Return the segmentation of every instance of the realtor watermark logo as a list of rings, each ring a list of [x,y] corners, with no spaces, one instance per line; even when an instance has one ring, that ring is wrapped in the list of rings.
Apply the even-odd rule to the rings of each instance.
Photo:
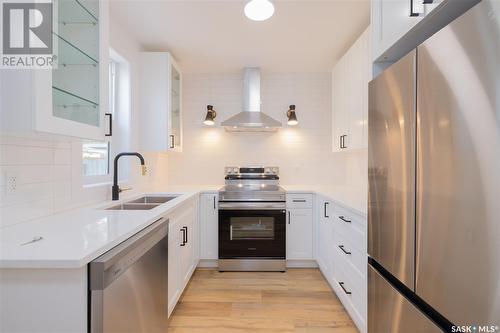
[[[28,1],[24,0],[23,2],[10,0],[2,0],[2,37],[1,68],[24,69],[30,69],[37,68],[48,69],[52,68],[55,59],[52,34],[53,28],[53,5],[51,1],[42,1],[38,0]]]
[[[499,327],[495,325],[463,325],[461,326],[452,326],[451,331],[451,332],[470,333],[482,333],[480,332],[489,333],[499,332]]]

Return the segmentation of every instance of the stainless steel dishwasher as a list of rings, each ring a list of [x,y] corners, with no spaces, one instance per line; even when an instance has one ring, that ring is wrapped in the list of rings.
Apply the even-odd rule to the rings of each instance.
[[[133,332],[166,332],[168,324],[168,222],[167,218],[161,218],[145,229],[115,247],[93,261],[89,265],[89,316],[89,329],[90,333]]]

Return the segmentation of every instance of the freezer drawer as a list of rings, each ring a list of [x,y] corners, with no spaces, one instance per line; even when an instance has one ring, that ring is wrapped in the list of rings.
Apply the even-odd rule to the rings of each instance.
[[[416,52],[412,52],[392,66],[370,83],[369,90],[369,171],[368,234],[368,254],[409,288],[413,290],[414,286],[414,249],[415,229],[414,225],[415,203],[415,110],[415,74]]]
[[[415,333],[425,333],[442,332],[439,328],[402,295],[381,275],[370,265],[368,265],[368,332],[371,333],[406,333],[410,332]]]
[[[500,7],[498,1],[483,1],[418,47],[417,146],[416,275],[416,293],[455,325],[487,325],[500,326],[500,189],[500,14],[494,7]]]

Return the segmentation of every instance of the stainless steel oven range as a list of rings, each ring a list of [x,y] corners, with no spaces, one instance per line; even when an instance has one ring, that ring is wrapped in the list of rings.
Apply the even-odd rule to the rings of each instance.
[[[286,271],[286,217],[285,192],[279,185],[279,167],[225,167],[225,185],[219,192],[219,254],[218,267],[219,271]]]

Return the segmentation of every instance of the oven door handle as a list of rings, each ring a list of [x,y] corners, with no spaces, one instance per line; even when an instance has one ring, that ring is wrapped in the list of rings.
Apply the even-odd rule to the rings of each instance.
[[[219,210],[283,210],[286,206],[284,202],[276,202],[256,203],[258,202],[253,203],[245,202],[246,203],[240,202],[219,202]]]

